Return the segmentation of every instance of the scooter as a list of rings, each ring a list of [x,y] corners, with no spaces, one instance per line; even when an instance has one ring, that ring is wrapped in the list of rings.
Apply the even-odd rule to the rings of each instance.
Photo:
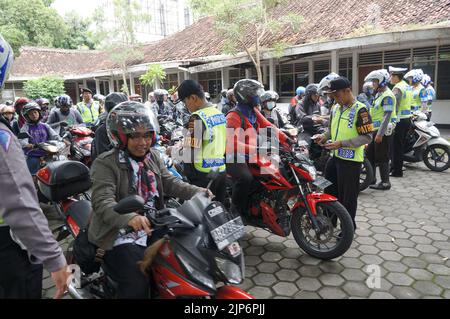
[[[428,122],[426,114],[416,110],[411,118],[412,125],[411,130],[407,133],[405,152],[403,156],[403,161],[414,163],[423,162],[431,171],[441,172],[447,170],[450,166],[450,142],[441,137],[439,131],[433,122]]]

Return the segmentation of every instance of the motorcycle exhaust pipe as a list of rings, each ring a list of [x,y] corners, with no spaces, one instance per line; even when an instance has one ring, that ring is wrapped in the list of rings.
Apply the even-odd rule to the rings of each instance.
[[[75,284],[74,283],[70,283],[68,286],[68,292],[71,297],[75,299],[93,299],[93,298],[92,294],[87,291],[87,289],[83,288],[76,288]]]

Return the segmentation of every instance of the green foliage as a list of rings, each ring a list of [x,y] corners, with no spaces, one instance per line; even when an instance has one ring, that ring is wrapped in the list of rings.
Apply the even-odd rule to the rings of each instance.
[[[60,78],[54,77],[44,77],[36,79],[27,81],[24,85],[24,90],[28,98],[32,99],[36,99],[42,97],[49,99],[52,99],[57,96],[61,95],[65,93],[64,80]]]
[[[66,13],[64,19],[67,29],[67,34],[63,46],[67,49],[78,49],[87,48],[93,50],[98,43],[94,38],[93,33],[89,29],[92,21],[91,19],[83,18],[75,11],[73,11]]]
[[[151,86],[154,87],[154,86],[157,81],[162,82],[166,79],[166,73],[164,69],[161,65],[157,64],[152,64],[154,65],[150,65],[146,73],[140,77],[140,81],[143,85],[147,86]]]

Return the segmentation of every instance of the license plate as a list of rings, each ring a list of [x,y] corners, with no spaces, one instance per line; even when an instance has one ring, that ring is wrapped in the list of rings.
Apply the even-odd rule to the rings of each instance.
[[[314,185],[320,189],[322,189],[322,190],[332,185],[333,183],[329,181],[323,177],[320,176],[316,178],[317,179],[313,182],[313,186]]]
[[[226,247],[244,236],[244,225],[241,217],[238,217],[218,227],[211,231],[211,235],[219,250],[222,250]]]

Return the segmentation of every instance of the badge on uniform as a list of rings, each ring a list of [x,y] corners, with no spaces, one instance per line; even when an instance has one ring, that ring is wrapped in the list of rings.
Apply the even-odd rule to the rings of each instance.
[[[10,144],[11,144],[12,137],[11,133],[5,130],[0,130],[0,146],[5,150],[3,151],[8,152]]]

